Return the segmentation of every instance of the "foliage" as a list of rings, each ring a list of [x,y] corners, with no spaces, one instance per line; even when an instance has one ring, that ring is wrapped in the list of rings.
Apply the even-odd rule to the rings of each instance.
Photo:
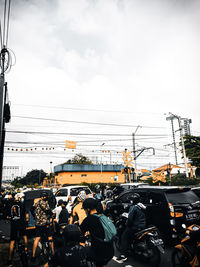
[[[181,186],[196,185],[200,183],[200,179],[194,178],[187,178],[185,174],[178,174],[176,175],[171,178],[171,183],[169,180],[169,183],[173,186]]]
[[[43,179],[46,177],[46,173],[42,170],[39,170],[35,169],[36,170],[29,171],[26,175],[25,177],[21,178],[17,177],[19,178],[14,179],[14,180],[11,184],[16,187],[21,187],[25,185],[34,185],[35,183],[40,184],[38,183],[42,183]]]
[[[186,153],[187,159],[188,157],[192,165],[198,167],[196,172],[196,176],[199,177],[200,177],[200,143],[200,137],[198,136],[185,136],[184,139],[184,141]]]
[[[80,153],[81,154],[77,154],[71,159],[70,159],[66,162],[63,164],[93,164],[91,160],[87,157],[83,155]]]

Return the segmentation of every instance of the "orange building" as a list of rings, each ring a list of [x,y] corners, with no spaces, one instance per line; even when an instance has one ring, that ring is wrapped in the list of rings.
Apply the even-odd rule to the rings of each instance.
[[[56,179],[58,184],[77,184],[85,182],[88,183],[124,183],[125,179],[124,174],[120,173],[123,167],[123,165],[100,165],[78,164],[62,164],[54,167],[54,173],[56,173],[57,174]]]

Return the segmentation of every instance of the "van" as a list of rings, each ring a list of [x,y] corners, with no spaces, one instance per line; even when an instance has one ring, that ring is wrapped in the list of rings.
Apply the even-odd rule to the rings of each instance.
[[[84,186],[74,185],[73,186],[69,186],[63,187],[59,189],[55,192],[55,195],[57,203],[60,199],[64,201],[68,202],[67,207],[69,213],[71,213],[72,205],[73,202],[78,195],[80,191],[85,191],[86,193],[86,195],[88,195],[92,196],[92,192],[88,186]]]

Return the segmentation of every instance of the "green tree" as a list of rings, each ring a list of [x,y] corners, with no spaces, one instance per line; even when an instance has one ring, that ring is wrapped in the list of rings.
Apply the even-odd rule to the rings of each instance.
[[[77,154],[71,159],[70,159],[66,162],[63,164],[93,164],[91,160],[87,157],[83,155],[80,153],[81,154]]]
[[[43,170],[39,170],[35,169],[30,171],[26,174],[26,176],[19,180],[20,183],[24,185],[34,185],[36,183],[40,184],[46,176],[47,174]]]
[[[200,174],[200,137],[198,136],[185,136],[184,139],[184,141],[186,153],[187,158],[189,159],[192,165],[197,167],[196,174],[199,178]]]

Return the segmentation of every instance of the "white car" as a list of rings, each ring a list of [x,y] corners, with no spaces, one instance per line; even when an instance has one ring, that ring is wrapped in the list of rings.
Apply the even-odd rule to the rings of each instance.
[[[69,186],[63,187],[57,190],[55,194],[56,199],[57,203],[61,199],[68,202],[67,207],[69,213],[71,213],[71,209],[72,207],[71,205],[81,190],[86,192],[86,195],[91,195],[92,198],[92,192],[88,186],[83,186],[75,185],[77,186],[72,185],[74,186]],[[70,195],[70,199],[69,197]]]

